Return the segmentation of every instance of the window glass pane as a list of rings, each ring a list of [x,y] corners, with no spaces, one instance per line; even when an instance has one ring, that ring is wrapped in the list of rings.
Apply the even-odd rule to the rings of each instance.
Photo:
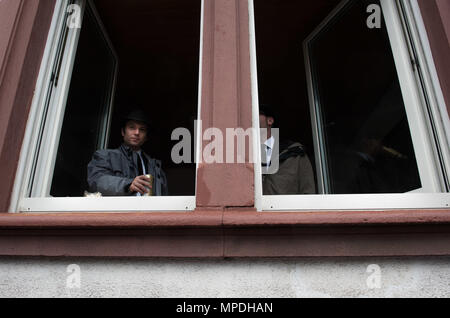
[[[367,9],[370,4],[379,4],[379,1],[358,1],[351,2],[309,43],[310,59],[313,75],[313,85],[316,101],[316,110],[319,115],[318,123],[321,128],[319,142],[324,154],[323,166],[329,193],[342,194],[365,193],[403,193],[421,188],[421,184],[408,121],[386,27],[383,22],[380,28],[368,29],[367,22],[368,14]]]
[[[92,157],[93,152],[104,146],[108,123],[108,116],[113,85],[115,65],[116,61],[105,39],[90,7],[88,5],[84,17],[71,82],[55,167],[51,193],[53,197],[82,196],[88,188],[86,177],[88,164]]]
[[[268,104],[275,109],[275,127],[280,129],[280,145],[289,140],[301,143],[313,166],[318,193],[339,194],[380,193],[402,193],[422,188],[407,115],[386,27],[378,0],[353,0],[348,2],[308,44],[309,64],[312,70],[312,82],[307,79],[302,44],[325,19],[342,1],[324,0],[302,2],[291,0],[254,0],[255,16],[259,98],[260,104]],[[300,191],[266,191],[267,180],[283,183],[308,178],[306,170],[299,174],[284,170],[280,161],[280,173],[273,177],[263,176],[263,194],[307,194]],[[379,28],[368,28],[369,6],[378,5],[381,24]],[[315,100],[312,108],[308,96],[308,86],[312,86]],[[311,121],[311,109],[319,116]],[[318,128],[318,136],[312,132]]]
[[[96,6],[119,57],[120,65],[108,148],[113,149],[120,147],[123,142],[121,131],[124,117],[134,108],[141,108],[148,114],[151,125],[147,142],[143,146],[143,151],[152,158],[160,160],[167,179],[169,196],[194,196],[196,188],[196,165],[193,161],[179,164],[172,160],[172,149],[180,142],[171,140],[172,132],[178,128],[186,128],[194,141],[194,123],[198,115],[199,70],[201,11],[201,0],[189,0],[153,1],[145,0],[125,1],[95,0]],[[193,141],[190,146],[195,147]]]
[[[255,27],[256,41],[256,55],[258,75],[258,89],[260,106],[269,106],[275,121],[273,127],[279,129],[279,142],[280,156],[278,173],[271,175],[264,174],[262,178],[263,195],[299,195],[317,193],[315,175],[315,166],[314,145],[306,79],[306,75],[302,46],[304,40],[337,4],[340,0],[299,1],[295,0],[254,0]],[[289,146],[294,147],[289,152]],[[295,147],[300,144],[301,148]],[[263,146],[263,157],[265,157]]]
[[[384,24],[379,28],[370,29],[367,25],[367,7],[379,1],[353,1],[310,43],[311,64],[313,71],[313,81],[323,134],[320,141],[326,155],[325,168],[329,175],[329,193],[399,193],[411,191],[421,187],[420,179],[404,104],[387,32]]]
[[[154,181],[156,195],[195,196],[196,165],[193,156],[195,122],[198,114],[198,95],[201,0],[149,1],[123,1],[95,0],[87,2],[73,72],[69,78],[70,84],[50,194],[54,197],[75,197],[84,196],[86,191],[107,196],[124,196],[135,194],[129,187],[130,181],[138,177],[140,167],[135,156],[142,149],[146,175],[150,174]],[[144,142],[138,149],[132,148],[123,135],[125,120],[137,108],[146,115],[147,130]],[[183,153],[191,152],[190,161],[179,163],[172,159],[172,148],[180,142],[171,140],[172,132],[178,128],[185,128],[191,138],[191,149],[183,146]],[[103,167],[97,151],[106,148],[108,155],[121,152],[120,167],[112,163],[107,167]],[[116,184],[114,191],[107,187]],[[120,64],[116,77],[116,64]],[[103,179],[100,187],[96,181]],[[132,150],[132,156],[128,156],[128,150]],[[113,45],[116,56],[109,45]],[[110,102],[114,96],[114,106]],[[111,44],[104,38],[109,37]]]

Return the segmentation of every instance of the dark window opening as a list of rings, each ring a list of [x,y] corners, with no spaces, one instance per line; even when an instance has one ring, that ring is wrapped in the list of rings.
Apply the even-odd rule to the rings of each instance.
[[[125,1],[93,0],[94,4],[118,57],[119,64],[108,136],[104,146],[110,150],[122,145],[121,125],[124,117],[134,108],[142,108],[150,115],[151,127],[149,139],[142,149],[153,158],[161,160],[168,179],[169,191],[172,196],[195,196],[196,163],[178,165],[172,162],[171,151],[176,142],[171,141],[172,130],[180,127],[188,128],[194,137],[194,122],[197,118],[200,38],[201,0],[141,0]],[[100,51],[104,49],[97,29],[87,14],[83,23],[74,69],[53,180],[51,195],[57,197],[82,196],[88,188],[86,177],[88,164],[95,150],[100,148],[99,138],[102,124],[107,116],[104,111],[106,96],[104,86],[111,82],[111,75],[104,65],[111,62]]]
[[[379,5],[379,1],[350,1],[330,23],[309,42],[310,63],[312,70],[312,81],[318,118],[316,122],[312,121],[303,44],[305,40],[341,1],[324,0],[304,3],[292,0],[255,0],[255,10],[259,92],[260,102],[275,105],[279,116],[278,125],[282,139],[298,140],[305,145],[318,179],[323,179],[324,190],[317,189],[326,194],[387,193],[402,193],[422,188],[404,103],[385,24],[379,29],[369,29],[366,23],[368,16],[367,7],[372,4]],[[318,124],[319,135],[316,139],[312,130]],[[318,161],[317,153],[321,150],[324,157]],[[320,165],[324,171],[323,175],[317,172]]]
[[[255,18],[259,100],[261,104],[270,104],[276,111],[276,128],[280,128],[280,141],[289,140],[299,142],[303,145],[316,173],[315,166],[314,146],[306,78],[306,74],[303,52],[303,41],[340,1],[339,0],[317,1],[276,0],[254,0]]]

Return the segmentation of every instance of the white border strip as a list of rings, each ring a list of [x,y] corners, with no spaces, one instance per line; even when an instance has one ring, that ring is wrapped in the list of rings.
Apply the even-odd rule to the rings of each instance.
[[[444,127],[445,132],[448,143],[450,140],[450,118],[447,109],[439,78],[437,72],[433,56],[430,45],[428,36],[417,0],[410,0],[410,6],[414,16],[414,20],[423,53],[423,56],[421,56],[425,62],[428,71],[431,78],[432,84],[437,102]]]
[[[416,0],[405,1],[406,9],[407,19],[411,27],[412,36],[416,49],[423,79],[429,99],[433,120],[435,124],[437,137],[440,143],[440,147],[444,168],[449,175],[450,173],[450,120],[442,90],[433,57],[426,29],[423,20],[420,9]]]
[[[59,74],[56,74],[59,78],[57,86],[53,83],[53,92],[49,104],[47,118],[40,119],[45,121],[45,127],[43,132],[42,141],[40,145],[35,144],[38,154],[35,175],[34,174],[31,197],[42,197],[50,196],[50,190],[53,177],[60,138],[70,86],[72,74],[74,66],[81,28],[69,29],[68,30],[64,51],[63,50],[61,64]],[[74,3],[81,7],[81,22],[82,22],[85,10],[86,0],[78,0]]]
[[[203,76],[203,56],[204,34],[204,22],[205,4],[205,0],[201,0],[201,12],[200,35],[199,62],[199,68],[198,91],[198,104],[197,109],[198,107],[197,120],[198,126],[193,128],[196,130],[197,138],[195,142],[195,147],[194,151],[196,152],[195,158],[196,164],[196,174],[195,191],[195,195],[197,195],[197,190],[198,182],[197,184],[198,176],[198,171],[201,160],[198,158],[201,158],[202,140],[202,131],[201,118],[202,120],[201,114],[202,108]]]
[[[255,206],[258,211],[262,211],[263,206],[261,198],[263,197],[262,180],[261,155],[261,149],[259,145],[261,137],[260,134],[259,109],[258,73],[257,68],[256,39],[256,33],[254,9],[254,0],[248,0],[249,8],[249,30],[250,52],[251,82],[252,106],[252,117],[253,127],[256,128],[256,136],[253,136],[254,172],[255,173],[254,180]]]
[[[196,201],[195,197],[183,197],[180,196],[176,197],[112,197],[90,198],[35,198],[23,199],[20,204],[19,209],[24,212],[29,213],[44,213],[57,211],[59,213],[82,212],[135,212],[161,211],[168,212],[178,211],[189,212],[195,210]]]
[[[388,33],[398,77],[401,89],[413,144],[416,156],[416,159],[422,184],[423,192],[436,193],[442,191],[439,169],[439,161],[435,156],[434,141],[429,125],[426,123],[429,121],[425,113],[420,93],[420,89],[417,84],[413,68],[411,64],[411,58],[407,43],[409,42],[405,37],[398,10],[395,1],[389,0],[380,0]]]
[[[316,195],[294,196],[264,196],[262,200],[263,202],[264,210],[272,212],[298,211],[336,211],[374,210],[421,209],[441,209],[450,207],[450,194],[381,194],[359,195]]]

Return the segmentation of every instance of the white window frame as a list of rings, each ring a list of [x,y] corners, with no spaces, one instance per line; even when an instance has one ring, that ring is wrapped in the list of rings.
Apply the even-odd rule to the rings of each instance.
[[[261,159],[261,153],[259,145],[260,135],[255,138],[253,146],[255,156],[255,199],[257,211],[292,211],[369,210],[414,209],[431,209],[448,208],[450,204],[450,193],[445,193],[445,179],[438,171],[437,167],[441,167],[441,162],[446,173],[450,172],[449,149],[450,131],[448,115],[434,65],[428,41],[418,5],[416,0],[399,0],[408,10],[408,25],[413,25],[412,40],[420,52],[417,63],[421,63],[425,78],[425,90],[428,96],[428,107],[435,125],[436,140],[432,135],[431,128],[424,107],[424,95],[419,87],[417,72],[414,72],[409,53],[408,42],[405,37],[403,21],[398,11],[397,2],[390,0],[380,0],[398,72],[403,95],[407,98],[404,103],[411,106],[408,112],[412,137],[426,146],[426,150],[421,149],[418,153],[423,153],[421,160],[421,177],[428,174],[433,177],[426,178],[422,190],[404,194],[297,195],[285,196],[264,196],[262,188]],[[253,126],[259,128],[259,101],[257,71],[256,38],[254,7],[253,0],[249,0],[251,65],[253,110]],[[335,15],[349,0],[344,0],[325,20],[316,30],[312,36],[318,32],[322,26],[328,23]],[[441,152],[441,158],[435,153],[438,146]],[[314,138],[317,138],[317,131],[314,131]],[[323,187],[319,183],[319,187],[323,192]],[[312,120],[315,120],[313,111]]]
[[[67,22],[67,7],[70,0],[59,0],[56,4],[52,21],[32,103],[18,167],[9,212],[14,213],[53,213],[76,212],[113,212],[193,211],[196,207],[196,196],[148,197],[110,197],[88,198],[77,197],[67,198],[57,198],[49,197],[49,189],[51,185],[52,178],[64,115],[77,47],[81,29],[77,28],[69,29],[66,47],[62,61],[58,88],[52,96],[47,117],[45,120],[44,112],[51,79],[52,71],[56,61],[59,40]],[[200,40],[198,116],[201,112],[202,65],[203,47],[203,30],[204,0],[201,0],[201,19]],[[37,178],[41,181],[31,189],[31,175],[37,159]],[[86,1],[92,0],[75,0],[75,4],[79,5],[81,9],[81,20],[85,11]],[[90,2],[99,23],[103,27],[92,2]],[[39,148],[39,140],[42,135],[42,145]],[[45,128],[41,135],[40,131],[45,123]],[[116,81],[117,75],[117,69],[113,79]],[[104,36],[109,40],[105,31]],[[197,130],[197,136],[201,135]]]

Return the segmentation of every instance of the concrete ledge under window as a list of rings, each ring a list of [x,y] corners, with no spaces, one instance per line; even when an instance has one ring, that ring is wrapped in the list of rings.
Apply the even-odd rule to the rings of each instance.
[[[198,211],[193,213],[93,214],[6,214],[0,215],[0,256],[89,257],[197,258],[296,257],[427,256],[439,256],[450,255],[450,210],[352,212],[290,213],[258,213],[246,210]]]

